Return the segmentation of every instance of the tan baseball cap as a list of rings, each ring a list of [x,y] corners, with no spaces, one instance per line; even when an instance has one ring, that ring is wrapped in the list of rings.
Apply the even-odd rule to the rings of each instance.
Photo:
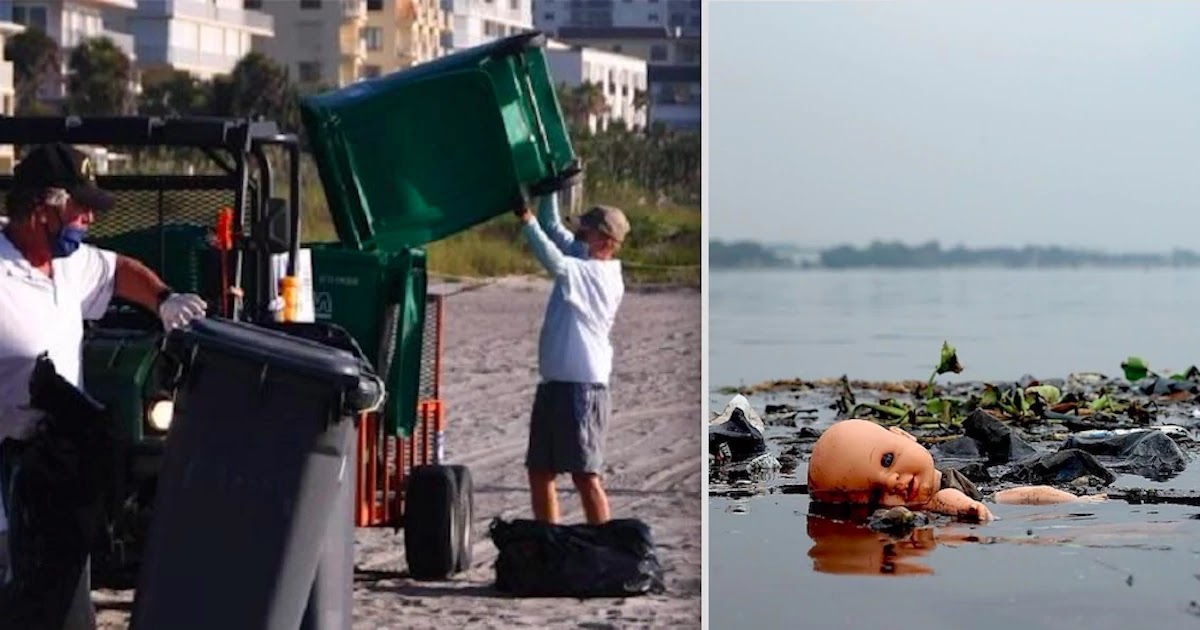
[[[619,209],[611,206],[598,205],[591,208],[579,217],[578,222],[579,226],[595,229],[618,242],[623,242],[630,230],[629,222],[623,212]]]

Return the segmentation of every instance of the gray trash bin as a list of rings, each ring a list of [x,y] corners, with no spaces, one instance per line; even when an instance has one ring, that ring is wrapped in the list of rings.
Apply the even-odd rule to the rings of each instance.
[[[362,355],[312,340],[315,326],[295,330],[310,338],[245,324],[209,318],[171,335],[166,351],[180,361],[182,375],[158,484],[154,511],[134,603],[131,628],[292,630],[349,626],[353,553],[352,494],[355,477],[354,420],[361,411],[382,401],[381,385]]]

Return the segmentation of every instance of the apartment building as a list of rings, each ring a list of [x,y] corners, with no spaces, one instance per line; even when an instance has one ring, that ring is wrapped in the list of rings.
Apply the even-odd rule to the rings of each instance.
[[[444,0],[450,5],[451,33],[448,49],[460,50],[533,29],[532,11],[533,0]]]
[[[271,16],[258,10],[246,9],[242,0],[139,0],[135,2],[136,6],[133,13],[125,16],[128,31],[133,33],[139,67],[144,69],[166,67],[187,71],[202,79],[209,79],[216,75],[229,73],[240,59],[252,50],[252,40],[256,37],[273,37],[275,33],[274,22]],[[271,4],[285,4],[267,0]]]
[[[646,59],[649,89],[649,122],[679,129],[699,129],[701,118],[701,0],[536,0],[533,19],[538,28],[569,44],[591,47]]]
[[[598,85],[603,92],[608,110],[602,114],[589,116],[588,125],[592,132],[606,129],[613,122],[620,121],[630,128],[644,128],[647,123],[647,110],[638,100],[638,93],[647,90],[647,63],[638,57],[590,48],[575,46],[568,46],[552,41],[546,49],[548,67],[555,82],[574,87],[586,82]]]
[[[666,27],[674,32],[677,28],[681,34],[699,38],[701,31],[701,0],[534,0],[534,24],[541,30],[556,32],[559,27],[592,27],[596,28],[633,27]]]
[[[0,59],[0,115],[7,116],[15,116],[15,97],[13,63]],[[11,174],[15,161],[14,147],[8,144],[0,144],[0,173]],[[8,37],[24,31],[25,27],[19,24],[9,21],[0,21],[0,49],[4,48]]]
[[[366,50],[359,33],[366,22],[367,0],[282,1],[276,0],[245,0],[245,9],[261,11],[271,16],[276,32],[275,37],[254,37],[251,48],[275,60],[287,68],[291,77],[304,90],[345,85],[357,79],[366,57]]]
[[[324,89],[344,86],[361,79],[375,77],[444,55],[443,40],[449,27],[448,17],[439,0],[307,0],[288,2],[265,0],[246,0],[245,7],[260,9],[273,17],[277,34],[272,38],[255,38],[253,48],[289,67],[292,77],[305,89]]]
[[[450,40],[450,15],[443,7],[442,0],[372,0],[367,3],[366,23],[361,34],[366,47],[366,58],[360,78],[373,78],[437,58],[445,54]]]

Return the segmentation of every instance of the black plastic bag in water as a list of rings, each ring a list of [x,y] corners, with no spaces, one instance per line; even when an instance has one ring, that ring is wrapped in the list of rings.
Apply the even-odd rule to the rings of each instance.
[[[649,526],[637,519],[617,519],[601,525],[553,525],[537,521],[521,519],[506,522],[498,518],[491,523],[490,535],[499,552],[495,565],[497,590],[521,597],[618,597],[664,592],[663,571],[656,556]]]

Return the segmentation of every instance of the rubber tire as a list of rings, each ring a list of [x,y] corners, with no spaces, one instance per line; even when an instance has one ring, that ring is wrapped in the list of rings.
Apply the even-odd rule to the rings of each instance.
[[[469,570],[472,564],[474,536],[473,527],[474,509],[472,476],[468,468],[462,465],[451,465],[450,469],[454,475],[457,489],[456,502],[456,520],[455,545],[458,550],[454,572],[459,573]]]
[[[428,465],[414,468],[408,482],[405,504],[405,550],[410,576],[418,580],[444,580],[454,572],[458,558],[456,527],[457,519],[457,486],[454,472],[447,466]]]

